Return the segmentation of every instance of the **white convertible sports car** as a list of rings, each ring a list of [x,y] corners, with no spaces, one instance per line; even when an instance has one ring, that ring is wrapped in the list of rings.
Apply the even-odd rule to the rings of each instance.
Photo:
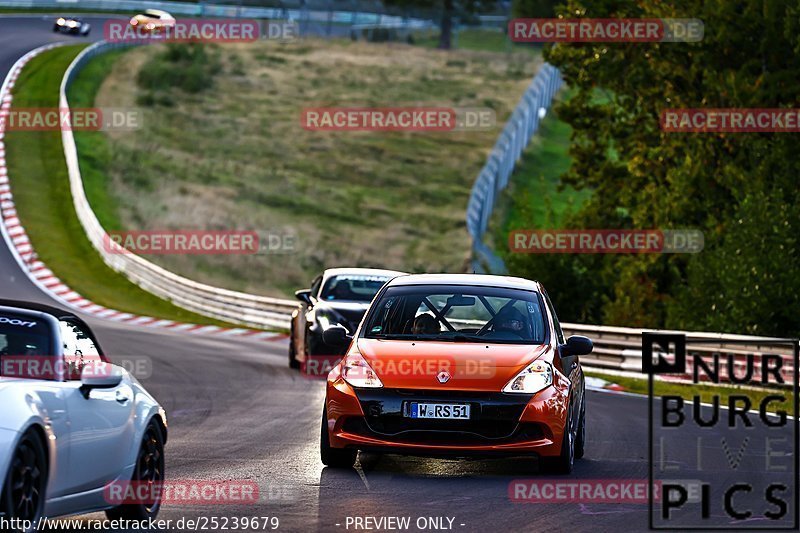
[[[146,519],[157,515],[160,507],[160,489],[147,492],[153,496],[115,506],[106,489],[112,484],[160,487],[164,479],[164,448],[167,438],[166,413],[137,380],[121,367],[110,364],[86,323],[72,313],[44,305],[0,300],[0,483],[0,515],[7,519],[17,519],[16,524],[33,524],[26,531],[32,531],[40,517],[50,517],[106,510],[110,518]]]

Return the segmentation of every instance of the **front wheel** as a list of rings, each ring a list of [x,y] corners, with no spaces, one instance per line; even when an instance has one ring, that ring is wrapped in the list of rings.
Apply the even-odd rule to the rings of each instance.
[[[155,518],[159,514],[164,478],[164,439],[161,429],[156,422],[151,421],[148,425],[143,436],[132,478],[131,483],[137,494],[144,494],[146,497],[136,501],[118,506],[106,511],[107,517],[111,520],[120,519],[141,521]],[[147,490],[141,487],[148,486]]]
[[[32,526],[25,530],[15,530],[27,533],[34,531],[36,524],[43,512],[44,506],[47,477],[47,458],[44,446],[36,431],[30,430],[23,435],[12,457],[7,477],[2,489],[2,498],[0,502],[0,510],[6,520],[16,519],[20,522],[28,523]]]
[[[290,332],[289,358],[289,367],[292,369],[300,369],[301,366],[299,362],[296,357],[295,332],[293,325]]]
[[[564,475],[570,474],[573,469],[575,457],[575,449],[577,428],[573,427],[574,426],[572,409],[570,408],[567,415],[567,426],[562,440],[562,444],[559,456],[541,458],[540,463],[543,470],[550,473]]]
[[[327,413],[325,409],[322,419],[320,443],[320,454],[321,462],[328,467],[340,469],[349,468],[353,467],[357,454],[357,450],[331,448],[327,420]]]
[[[584,457],[586,440],[585,417],[585,390],[582,397],[578,428],[576,432],[575,451],[575,458],[580,459]]]

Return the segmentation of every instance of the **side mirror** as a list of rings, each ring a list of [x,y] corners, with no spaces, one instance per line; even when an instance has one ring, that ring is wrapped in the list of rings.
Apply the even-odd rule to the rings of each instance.
[[[352,336],[350,336],[345,328],[340,326],[334,326],[324,331],[322,336],[324,343],[333,346],[341,346],[346,344],[352,340]]]
[[[81,385],[80,390],[84,397],[88,399],[90,392],[95,389],[107,389],[114,388],[120,385],[124,376],[122,368],[105,362],[92,362],[84,367],[81,372]]]
[[[578,356],[587,355],[591,353],[593,349],[593,343],[588,337],[575,335],[568,338],[566,343],[562,347],[562,356]]]
[[[299,290],[295,292],[295,297],[300,301],[309,305],[311,305],[311,292],[308,288],[303,290]]]

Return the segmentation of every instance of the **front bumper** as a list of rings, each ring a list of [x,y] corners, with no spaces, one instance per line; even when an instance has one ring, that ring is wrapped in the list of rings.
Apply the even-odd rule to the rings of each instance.
[[[422,390],[396,389],[354,389],[340,378],[328,382],[326,405],[331,446],[335,448],[356,448],[362,450],[411,455],[450,456],[538,455],[553,456],[559,455],[568,409],[568,386],[552,386],[534,395],[522,395],[488,391]],[[470,420],[415,419],[408,416],[411,401],[417,402],[470,404]]]

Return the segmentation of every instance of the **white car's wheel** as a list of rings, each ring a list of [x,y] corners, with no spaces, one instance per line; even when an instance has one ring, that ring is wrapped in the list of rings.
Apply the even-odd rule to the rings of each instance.
[[[164,480],[164,440],[162,430],[155,421],[151,421],[145,431],[140,447],[132,478],[132,485],[141,490],[142,485],[147,485],[153,488],[146,491],[142,490],[143,494],[153,495],[149,500],[119,506],[106,511],[107,517],[112,520],[116,519],[137,520],[145,520],[157,517],[161,504],[161,496]]]
[[[21,439],[14,452],[7,477],[3,486],[0,509],[6,519],[18,519],[22,521],[28,521],[33,524],[25,533],[32,531],[43,512],[48,469],[45,448],[38,434],[32,430],[28,430]]]

